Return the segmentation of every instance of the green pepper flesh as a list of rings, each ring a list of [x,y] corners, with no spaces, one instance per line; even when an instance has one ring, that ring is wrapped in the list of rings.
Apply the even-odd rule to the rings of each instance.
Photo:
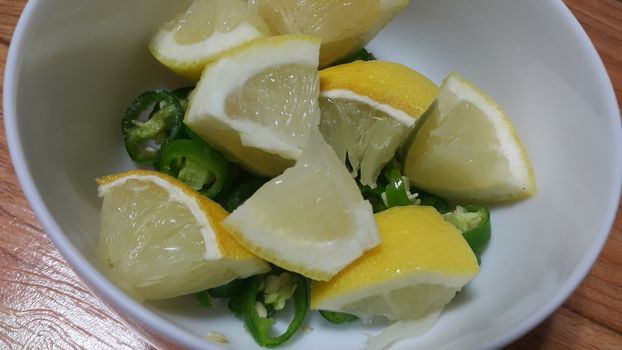
[[[160,149],[155,147],[175,139],[182,125],[183,111],[177,99],[167,91],[163,90],[154,90],[145,92],[136,98],[125,111],[122,122],[122,130],[127,151],[133,161],[146,163],[158,161],[160,156]],[[154,104],[157,105],[162,102],[164,104],[150,115],[149,119],[144,122],[139,121],[141,114],[150,106]]]
[[[164,145],[160,163],[160,171],[178,178],[182,181],[209,198],[214,198],[221,191],[228,176],[228,166],[226,162],[219,154],[204,143],[200,143],[194,140],[182,139],[178,139]]]
[[[351,314],[339,312],[323,310],[319,310],[319,313],[328,321],[334,324],[340,324],[347,323],[355,321],[359,319],[357,316]]]
[[[284,333],[278,336],[274,336],[270,335],[270,331],[276,320],[269,317],[261,317],[258,313],[256,306],[258,293],[260,294],[263,282],[264,275],[251,277],[242,295],[241,310],[242,318],[247,329],[259,346],[270,348],[275,347],[285,342],[293,336],[302,324],[309,308],[309,302],[308,287],[306,279],[302,276],[292,273],[292,280],[296,287],[292,299],[294,304],[295,312],[294,318]]]
[[[457,210],[444,215],[445,219],[462,231],[463,236],[477,257],[480,256],[483,250],[491,238],[491,231],[490,214],[489,209],[483,206],[475,205],[464,205],[462,210]]]

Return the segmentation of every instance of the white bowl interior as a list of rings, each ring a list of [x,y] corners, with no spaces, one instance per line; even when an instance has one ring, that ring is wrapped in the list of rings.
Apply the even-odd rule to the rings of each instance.
[[[430,348],[466,348],[499,346],[519,336],[557,307],[585,275],[606,239],[619,200],[621,172],[620,122],[614,95],[601,62],[584,32],[562,3],[555,1],[469,0],[417,0],[368,46],[379,58],[400,62],[416,69],[439,83],[449,71],[458,71],[496,99],[512,119],[527,148],[536,171],[539,193],[534,199],[493,208],[493,238],[483,257],[481,274],[450,305],[434,328],[419,338],[398,343],[397,349]],[[147,42],[158,26],[191,2],[158,0],[108,1],[58,0],[53,2],[32,0],[17,30],[7,72],[5,103],[9,141],[16,166],[27,195],[47,231],[76,270],[114,306],[183,345],[198,347],[209,330],[221,331],[232,339],[231,347],[249,349],[256,347],[241,325],[221,307],[215,312],[199,309],[192,298],[181,298],[169,303],[149,303],[147,313],[104,280],[86,261],[92,261],[98,233],[99,202],[94,178],[136,167],[126,155],[120,130],[121,114],[134,97],[146,90],[159,87],[174,88],[185,84],[153,59],[147,49]],[[315,314],[309,321],[314,330],[284,348],[308,349],[361,348],[366,340],[364,333],[377,333],[380,324],[369,327],[354,324],[342,328],[325,325]],[[157,314],[183,330],[170,327]]]

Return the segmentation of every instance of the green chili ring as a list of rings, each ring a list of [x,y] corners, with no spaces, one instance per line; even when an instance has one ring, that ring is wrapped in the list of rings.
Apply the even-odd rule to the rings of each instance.
[[[385,175],[387,177],[388,183],[385,190],[386,196],[387,207],[390,208],[396,206],[408,206],[413,204],[408,197],[406,185],[402,176],[399,170],[393,168],[386,172]]]
[[[170,142],[163,146],[162,154],[160,162],[160,171],[169,175],[179,178],[180,180],[207,197],[212,198],[219,194],[223,187],[228,176],[229,171],[227,163],[219,154],[204,143],[200,143],[196,141],[187,139],[179,139]]]
[[[319,310],[319,312],[323,318],[330,322],[330,323],[337,324],[341,324],[346,323],[353,322],[359,319],[357,316],[351,314],[339,312],[323,310]]]
[[[276,337],[270,335],[270,328],[276,323],[274,319],[260,317],[256,308],[257,296],[261,289],[264,276],[260,275],[251,278],[242,295],[242,303],[241,308],[242,314],[242,318],[246,327],[249,332],[260,346],[271,348],[279,345],[285,342],[293,336],[302,324],[309,308],[309,299],[307,282],[305,278],[297,274],[292,274],[293,283],[295,283],[296,288],[292,297],[295,309],[295,314],[293,319],[284,333]]]
[[[475,254],[479,256],[491,238],[491,231],[490,214],[489,209],[483,206],[473,205],[465,205],[464,208],[467,212],[476,213],[481,217],[479,224],[475,227],[464,232],[463,231],[463,236]]]
[[[151,140],[159,145],[161,145],[175,138],[182,125],[183,111],[178,100],[168,92],[162,89],[145,92],[139,96],[132,102],[123,115],[122,130],[127,151],[131,158],[137,162],[158,162],[160,155],[160,150],[153,147],[148,144]],[[166,103],[162,108],[152,114],[146,122],[141,122],[138,120],[142,113],[151,105],[160,103],[162,102]]]

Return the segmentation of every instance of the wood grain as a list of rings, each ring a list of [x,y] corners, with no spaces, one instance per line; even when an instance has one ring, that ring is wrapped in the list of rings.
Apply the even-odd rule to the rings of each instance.
[[[23,196],[9,158],[2,119],[0,126],[0,349],[154,349],[140,335],[130,329],[96,297],[84,285],[68,266],[45,234]],[[560,309],[527,335],[510,345],[507,349],[622,349],[622,208],[620,208],[608,241],[599,259],[585,280]],[[585,28],[600,53],[612,79],[619,103],[622,102],[622,0],[565,0],[569,7]],[[0,71],[4,72],[7,51],[15,25],[26,0],[0,0]]]

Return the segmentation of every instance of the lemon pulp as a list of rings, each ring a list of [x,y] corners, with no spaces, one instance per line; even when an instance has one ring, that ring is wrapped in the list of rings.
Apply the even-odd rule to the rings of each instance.
[[[536,191],[535,179],[528,155],[510,120],[493,100],[459,75],[453,73],[448,76],[441,87],[439,97],[422,118],[422,123],[407,151],[404,163],[404,174],[416,185],[425,190],[458,202],[492,202],[519,199],[533,195]]]
[[[98,179],[100,194],[103,198],[100,216],[100,232],[98,250],[98,257],[104,272],[130,294],[139,299],[164,299],[195,292],[224,284],[236,278],[241,278],[269,270],[269,266],[243,248],[219,225],[227,215],[226,211],[216,203],[200,195],[174,178],[152,171],[133,171]]]

